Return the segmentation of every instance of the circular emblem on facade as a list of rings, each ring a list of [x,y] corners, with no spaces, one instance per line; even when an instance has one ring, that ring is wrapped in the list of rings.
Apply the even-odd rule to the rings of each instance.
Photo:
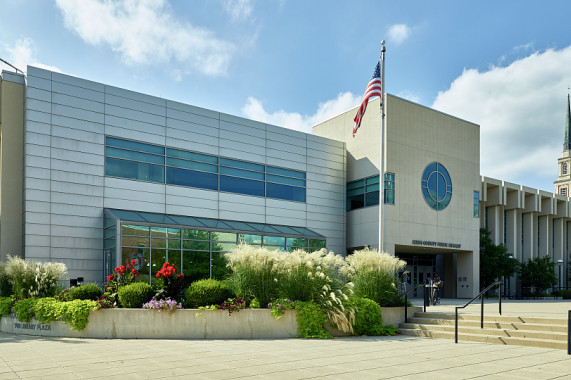
[[[452,182],[449,173],[443,165],[437,162],[431,162],[425,169],[422,175],[421,186],[423,196],[427,204],[432,208],[437,211],[445,209],[448,205],[452,196]]]

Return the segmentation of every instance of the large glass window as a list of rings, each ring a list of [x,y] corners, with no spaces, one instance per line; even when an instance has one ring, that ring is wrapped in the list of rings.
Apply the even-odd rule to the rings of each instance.
[[[270,250],[289,251],[300,249],[311,252],[325,247],[325,239],[312,239],[298,236],[253,234],[224,231],[209,231],[187,228],[177,228],[155,225],[138,225],[133,222],[121,224],[121,244],[122,254],[121,261],[123,265],[134,259],[136,263],[135,267],[139,270],[141,275],[140,280],[150,283],[165,262],[175,265],[178,273],[184,273],[186,282],[190,282],[205,278],[224,279],[228,274],[224,253],[234,249],[239,243],[245,243],[257,246],[263,246]],[[288,230],[294,233],[294,227],[276,226]]]
[[[384,203],[394,205],[395,203],[395,174],[393,173],[385,173],[384,176]]]
[[[379,188],[380,190],[379,176],[376,175],[347,183],[347,192],[346,196],[347,204],[347,212],[359,208],[377,205],[379,204]],[[393,203],[394,201],[394,185],[393,187]],[[393,181],[394,179],[394,173],[393,175]]]
[[[299,171],[200,153],[106,136],[105,153],[105,174],[109,176],[174,185],[280,199],[299,202],[306,202],[306,173]]]
[[[450,202],[452,195],[452,184],[450,175],[444,166],[437,162],[429,163],[422,174],[421,183],[421,190],[426,203],[432,208],[437,211],[445,209]]]

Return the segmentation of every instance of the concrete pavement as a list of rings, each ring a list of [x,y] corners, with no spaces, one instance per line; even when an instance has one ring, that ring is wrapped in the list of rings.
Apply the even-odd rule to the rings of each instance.
[[[460,341],[457,345],[451,340],[404,336],[388,337],[358,337],[323,340],[290,339],[254,340],[158,340],[146,339],[128,340],[118,339],[108,340],[65,338],[46,338],[0,333],[0,379],[81,379],[86,378],[148,379],[180,377],[202,379],[259,378],[286,379],[328,378],[343,379],[483,379],[571,379],[571,356],[564,350],[558,350]],[[521,301],[508,301],[503,307],[506,313],[539,313],[564,318],[571,307],[571,302]],[[446,311],[463,302],[456,300],[444,300],[441,306],[432,307],[427,311]],[[486,302],[486,313],[493,311],[492,302]],[[480,312],[478,303],[475,311]]]

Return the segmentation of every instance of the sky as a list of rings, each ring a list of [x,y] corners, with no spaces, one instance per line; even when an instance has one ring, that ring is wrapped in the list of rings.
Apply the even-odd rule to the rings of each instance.
[[[552,192],[557,173],[557,159],[562,153],[568,92],[571,85],[571,1],[488,0],[473,1],[377,0],[203,0],[124,0],[0,0],[0,57],[24,71],[29,64],[103,83],[310,133],[312,126],[357,106],[380,54],[380,40],[386,40],[385,91],[480,125],[481,175]],[[0,70],[10,68],[0,63]]]

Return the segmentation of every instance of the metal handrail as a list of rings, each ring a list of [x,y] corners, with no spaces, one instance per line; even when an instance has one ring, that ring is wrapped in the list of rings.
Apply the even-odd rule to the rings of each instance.
[[[567,317],[567,355],[571,355],[571,310],[569,310],[569,314]]]
[[[500,291],[498,295],[499,297],[499,314],[502,315],[501,306],[501,291],[502,281],[497,281],[487,287],[483,290],[476,296],[463,306],[459,306],[455,308],[455,343],[458,343],[458,310],[466,307],[479,297],[481,298],[481,327],[483,330],[484,300],[483,295],[498,284],[500,287]]]
[[[405,298],[405,323],[408,323],[408,299],[407,295],[414,290],[418,289],[417,288],[425,286],[425,284],[421,283],[407,291],[400,294],[396,297],[382,305],[380,307],[384,307],[390,304],[400,298],[404,296]],[[423,303],[423,311],[426,312],[427,300],[426,294],[427,295],[426,291],[425,291]]]

